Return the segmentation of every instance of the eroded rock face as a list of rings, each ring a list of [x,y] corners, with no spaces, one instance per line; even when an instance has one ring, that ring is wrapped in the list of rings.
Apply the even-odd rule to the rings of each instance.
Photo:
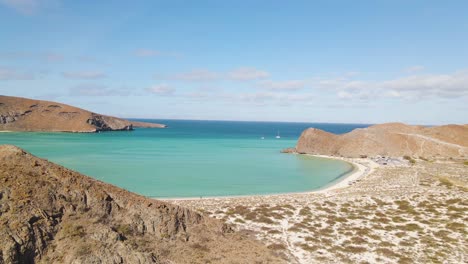
[[[96,131],[128,131],[133,130],[133,125],[124,120],[120,120],[103,116],[102,115],[92,114],[90,119],[87,120],[87,123],[95,127],[96,127]]]
[[[300,153],[329,155],[359,158],[363,156],[373,157],[380,156],[389,156],[398,157],[407,156],[433,158],[466,158],[468,155],[468,126],[464,125],[450,125],[434,127],[412,126],[399,123],[388,123],[373,126],[362,129],[357,129],[345,134],[337,135],[326,132],[319,129],[311,128],[306,130],[301,134],[296,147],[296,151]]]
[[[0,96],[0,130],[13,131],[30,131],[75,132],[97,132],[104,131],[133,130],[134,127],[141,127],[162,128],[166,125],[131,121],[113,117],[97,114],[78,108],[67,105],[52,102],[5,96]]]
[[[223,223],[182,207],[176,206],[130,193],[122,189],[98,181],[33,156],[14,146],[0,146],[0,263],[205,263],[209,262],[224,263],[245,263],[246,259],[254,263],[278,263],[283,262],[259,242],[247,237],[242,237]]]

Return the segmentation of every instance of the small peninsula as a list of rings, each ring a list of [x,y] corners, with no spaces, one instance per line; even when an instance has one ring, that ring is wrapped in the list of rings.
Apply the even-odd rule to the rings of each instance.
[[[82,109],[61,103],[0,95],[0,131],[35,132],[72,132],[89,133],[105,131],[127,131],[132,130],[136,127],[155,128],[162,128],[166,127],[165,125],[127,120],[115,117],[98,114]]]

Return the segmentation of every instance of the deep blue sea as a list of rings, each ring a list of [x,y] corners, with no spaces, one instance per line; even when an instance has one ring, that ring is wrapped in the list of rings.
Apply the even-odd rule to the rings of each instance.
[[[219,121],[170,120],[139,120],[167,124],[167,129],[147,129],[143,128],[128,132],[107,132],[91,134],[59,133],[0,133],[0,144],[14,144],[36,155],[98,179],[146,196],[157,197],[194,197],[266,194],[310,191],[322,188],[332,183],[352,169],[351,165],[345,162],[327,159],[280,153],[283,148],[294,147],[302,131],[312,126],[333,133],[344,133],[356,128],[366,127],[369,125],[344,124]],[[279,133],[280,139],[275,138]]]

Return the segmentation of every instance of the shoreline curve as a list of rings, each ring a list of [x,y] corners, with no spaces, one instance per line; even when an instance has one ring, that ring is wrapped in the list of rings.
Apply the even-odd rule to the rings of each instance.
[[[266,198],[271,197],[280,197],[286,195],[290,196],[291,195],[318,194],[328,194],[334,190],[348,187],[354,182],[371,173],[379,165],[373,161],[367,158],[347,158],[324,155],[302,154],[293,154],[296,155],[304,155],[314,157],[339,160],[349,163],[353,168],[352,170],[339,177],[321,188],[309,191],[266,194],[238,195],[196,197],[160,197],[148,196],[148,198],[166,201],[189,201],[193,200],[228,199],[256,197],[262,197]]]

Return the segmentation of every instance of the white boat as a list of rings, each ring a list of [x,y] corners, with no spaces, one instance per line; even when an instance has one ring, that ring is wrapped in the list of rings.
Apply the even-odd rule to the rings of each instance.
[[[276,138],[278,139],[281,138],[279,132],[278,130]]]
[[[266,138],[263,136],[260,138],[263,140]]]

